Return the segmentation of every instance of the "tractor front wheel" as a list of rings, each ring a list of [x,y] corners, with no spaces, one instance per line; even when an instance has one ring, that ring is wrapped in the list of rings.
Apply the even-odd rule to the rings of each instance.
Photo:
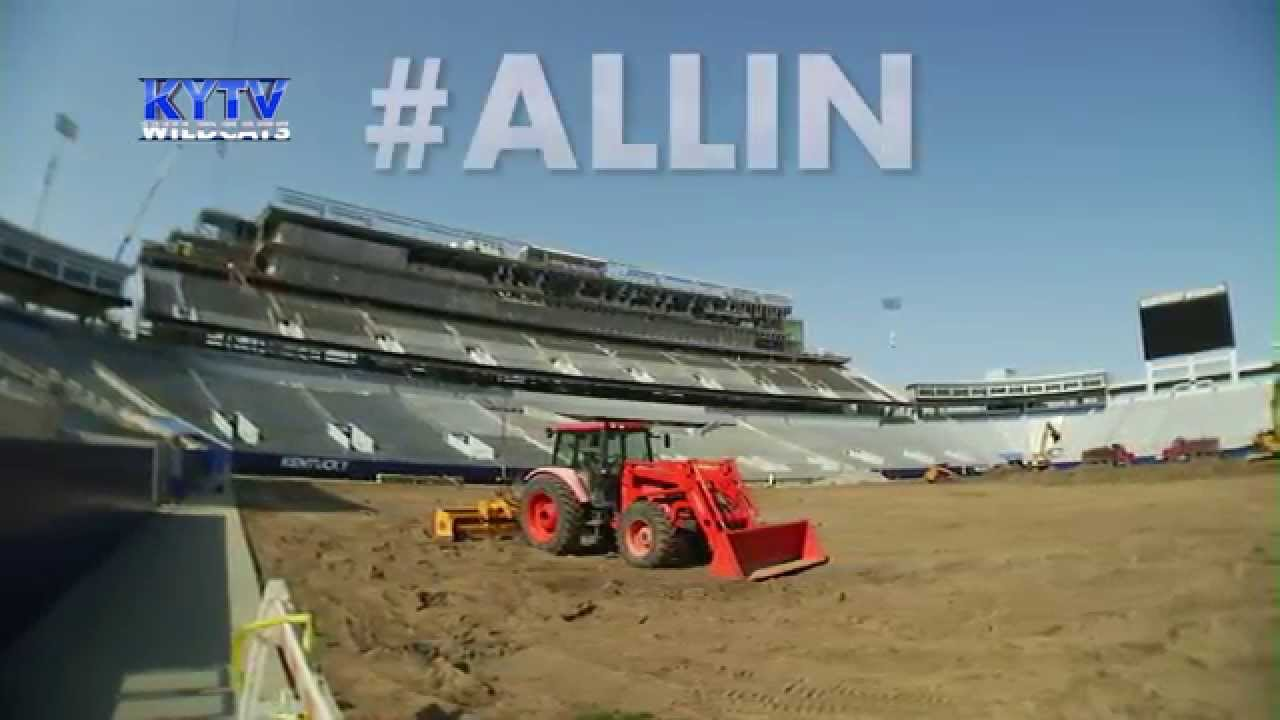
[[[567,554],[579,548],[585,521],[585,511],[570,487],[558,479],[550,477],[536,477],[526,485],[520,498],[518,519],[525,540],[535,548],[557,555]]]
[[[680,544],[676,529],[672,524],[661,506],[647,501],[637,501],[625,510],[619,520],[617,530],[617,545],[620,553],[627,563],[635,567],[652,568],[672,565],[678,559]]]

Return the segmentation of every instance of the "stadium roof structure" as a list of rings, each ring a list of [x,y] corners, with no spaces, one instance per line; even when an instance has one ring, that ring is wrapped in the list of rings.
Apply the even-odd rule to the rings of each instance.
[[[0,291],[20,300],[68,312],[82,317],[103,315],[108,309],[129,306],[131,301],[124,295],[124,284],[133,271],[131,267],[84,252],[0,218]]]

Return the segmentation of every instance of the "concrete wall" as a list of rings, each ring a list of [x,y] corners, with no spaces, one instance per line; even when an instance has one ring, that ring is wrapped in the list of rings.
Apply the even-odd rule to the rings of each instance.
[[[0,587],[5,588],[6,618],[0,626],[0,648],[5,647],[48,608],[51,602],[84,573],[106,556],[121,538],[136,527],[152,508],[154,448],[148,443],[89,444],[65,441],[0,437],[0,482],[4,483],[5,497],[0,506],[0,543],[5,561],[0,564]]]

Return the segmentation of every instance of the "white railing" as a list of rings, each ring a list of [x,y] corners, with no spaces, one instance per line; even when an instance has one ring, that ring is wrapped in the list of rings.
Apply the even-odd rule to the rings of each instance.
[[[303,720],[341,720],[342,715],[326,682],[313,670],[309,656],[313,634],[311,614],[298,612],[291,601],[286,584],[281,579],[271,579],[264,589],[255,620],[241,628],[233,635],[231,677],[236,696],[236,720],[294,719]],[[292,687],[282,691],[277,699],[268,701],[262,698],[267,669],[278,656],[292,681]]]

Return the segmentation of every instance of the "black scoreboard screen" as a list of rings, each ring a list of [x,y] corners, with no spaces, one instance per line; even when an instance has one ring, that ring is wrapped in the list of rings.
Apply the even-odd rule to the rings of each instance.
[[[1145,360],[1150,361],[1162,358],[1234,347],[1235,341],[1228,294],[1225,287],[1191,291],[1145,300],[1140,306],[1140,318]]]

